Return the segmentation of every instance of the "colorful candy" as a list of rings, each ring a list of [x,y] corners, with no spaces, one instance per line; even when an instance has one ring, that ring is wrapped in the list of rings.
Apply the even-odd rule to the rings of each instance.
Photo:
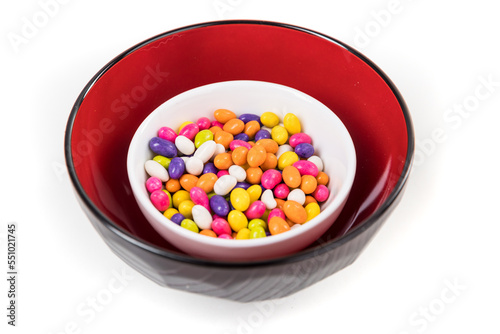
[[[149,148],[154,154],[153,158],[145,162],[144,167],[149,177],[145,184],[153,206],[174,223],[192,232],[221,239],[255,239],[284,233],[313,219],[321,213],[320,203],[326,202],[330,195],[328,175],[324,172],[323,160],[316,154],[311,137],[303,132],[300,120],[293,113],[286,113],[282,120],[275,112],[266,111],[261,116],[248,113],[237,116],[233,111],[226,109],[216,109],[213,115],[215,120],[211,121],[208,117],[200,117],[196,122],[188,121],[182,123],[177,133],[170,127],[161,127],[158,132],[149,142]]]

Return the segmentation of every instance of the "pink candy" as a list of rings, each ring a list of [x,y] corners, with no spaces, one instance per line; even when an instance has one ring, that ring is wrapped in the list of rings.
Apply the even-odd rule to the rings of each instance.
[[[196,123],[200,131],[203,130],[209,129],[211,125],[211,124],[210,120],[206,117],[202,117],[198,119]]]
[[[217,177],[220,178],[225,175],[229,175],[229,174],[228,170],[219,170],[221,171],[217,172]]]
[[[305,160],[301,160],[296,162],[293,164],[293,167],[297,168],[301,176],[306,175],[311,175],[315,177],[318,175],[319,171],[316,165],[313,163],[309,161]]]
[[[306,143],[311,144],[312,142],[310,136],[304,133],[299,133],[292,135],[289,139],[289,145],[293,148],[302,143]]]
[[[212,128],[214,126],[220,127],[222,129],[224,125],[225,124],[223,124],[219,122],[214,120],[211,124]]]
[[[175,140],[177,136],[176,132],[172,129],[168,127],[161,127],[158,132],[158,137],[169,141],[173,143],[175,143]]]
[[[218,236],[218,238],[225,239],[233,239],[233,237],[231,235],[227,234],[222,234]]]
[[[209,200],[207,195],[204,190],[198,187],[192,187],[190,191],[190,195],[191,199],[195,204],[200,205],[204,207],[210,212]]]
[[[249,143],[242,140],[232,140],[230,144],[230,150],[233,151],[238,147],[242,146],[245,147],[250,150],[252,147]]]
[[[161,211],[165,211],[169,206],[170,204],[170,200],[168,194],[161,190],[157,190],[153,192],[152,192],[150,196],[150,200],[157,210]]]
[[[190,123],[186,125],[179,131],[179,136],[184,136],[193,141],[196,135],[200,130],[198,126],[199,125],[197,125],[193,123]]]
[[[286,217],[283,211],[284,210],[278,209],[280,208],[276,208],[271,210],[268,216],[268,221],[269,221],[274,217],[279,217],[283,219],[284,220],[286,220]]]
[[[262,217],[264,214],[266,210],[266,208],[265,204],[261,201],[257,200],[258,201],[253,202],[245,212],[246,217],[249,219],[254,219]]]
[[[215,218],[212,222],[211,226],[213,231],[219,236],[226,234],[227,235],[231,235],[232,232],[229,224],[225,219],[218,217],[220,218]]]
[[[283,199],[287,198],[287,197],[290,192],[289,188],[286,184],[282,183],[283,184],[278,184],[274,190],[274,194],[275,198]]]
[[[329,191],[327,187],[323,185],[318,185],[316,189],[313,193],[313,197],[319,202],[323,202],[327,200],[329,195]]]
[[[262,174],[261,181],[262,186],[266,189],[272,189],[282,181],[282,177],[281,173],[274,169],[270,169],[268,170],[267,170]]]
[[[161,190],[162,188],[162,182],[159,178],[155,177],[150,177],[146,182],[146,187],[148,191],[149,192],[151,193],[157,190]]]

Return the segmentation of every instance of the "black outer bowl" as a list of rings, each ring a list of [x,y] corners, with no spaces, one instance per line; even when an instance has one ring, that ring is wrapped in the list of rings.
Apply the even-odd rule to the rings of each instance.
[[[352,263],[356,259],[385,221],[400,200],[409,174],[414,151],[414,135],[411,119],[406,105],[398,90],[388,77],[373,63],[354,49],[330,37],[302,28],[279,23],[256,21],[220,21],[195,25],[164,33],[141,43],[121,54],[100,70],[82,91],[73,108],[67,124],[65,143],[66,162],[71,180],[75,188],[79,202],[95,228],[112,251],[133,268],[160,285],[187,291],[244,302],[284,297],[303,289],[329,276]],[[73,127],[79,109],[87,94],[99,78],[123,58],[151,42],[182,31],[201,27],[240,23],[275,26],[307,33],[319,37],[344,48],[370,66],[385,82],[396,97],[405,119],[408,145],[404,165],[395,186],[385,200],[374,213],[339,237],[331,240],[320,240],[314,245],[296,254],[276,259],[247,263],[228,263],[199,259],[158,247],[139,238],[115,223],[96,206],[85,192],[78,178],[73,158],[71,143]]]

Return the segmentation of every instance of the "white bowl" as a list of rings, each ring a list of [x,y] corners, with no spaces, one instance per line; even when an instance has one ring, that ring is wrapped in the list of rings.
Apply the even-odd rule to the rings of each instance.
[[[334,222],[340,213],[347,199],[353,183],[356,169],[356,157],[354,145],[348,132],[341,120],[325,105],[308,95],[286,86],[260,81],[226,81],[198,87],[182,93],[166,101],[151,113],[138,128],[132,139],[127,156],[127,171],[133,193],[144,216],[159,234],[179,249],[193,256],[217,260],[246,262],[279,257],[301,250],[319,238]],[[284,233],[264,238],[243,240],[231,240],[209,237],[194,233],[170,221],[151,204],[145,185],[148,176],[144,169],[144,163],[154,156],[149,147],[149,140],[157,135],[158,128],[166,125],[176,130],[184,121],[194,121],[203,116],[213,119],[213,111],[220,108],[230,109],[238,115],[245,113],[261,114],[269,110],[282,117],[287,113],[294,113],[301,121],[302,131],[310,135],[316,154],[324,161],[324,172],[328,174],[330,181],[328,185],[330,196],[321,206],[321,214],[299,227]]]

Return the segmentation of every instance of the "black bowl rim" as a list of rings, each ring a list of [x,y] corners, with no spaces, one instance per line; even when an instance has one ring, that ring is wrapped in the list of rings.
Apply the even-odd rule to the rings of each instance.
[[[176,261],[203,266],[233,268],[239,268],[258,267],[274,265],[280,265],[302,261],[321,255],[344,244],[355,238],[369,228],[385,214],[401,193],[408,178],[412,164],[415,144],[414,133],[411,117],[407,106],[400,92],[386,74],[374,63],[361,53],[350,46],[338,40],[324,34],[305,28],[285,23],[259,20],[221,20],[195,24],[182,27],[162,33],[141,42],[118,55],[97,72],[80,93],[72,108],[66,127],[64,148],[67,168],[69,175],[78,195],[89,209],[99,220],[101,224],[122,239],[148,252]],[[374,70],[386,83],[395,95],[402,110],[406,125],[408,145],[403,169],[396,185],[387,198],[375,212],[347,233],[340,237],[321,244],[286,256],[264,260],[248,262],[229,262],[198,258],[183,254],[171,252],[153,245],[135,236],[116,224],[98,209],[86,194],[77,177],[71,154],[71,138],[74,122],[79,109],[86,95],[97,80],[113,66],[126,56],[154,41],[179,32],[211,26],[232,24],[249,24],[275,26],[303,32],[322,38],[343,48],[359,58]]]

